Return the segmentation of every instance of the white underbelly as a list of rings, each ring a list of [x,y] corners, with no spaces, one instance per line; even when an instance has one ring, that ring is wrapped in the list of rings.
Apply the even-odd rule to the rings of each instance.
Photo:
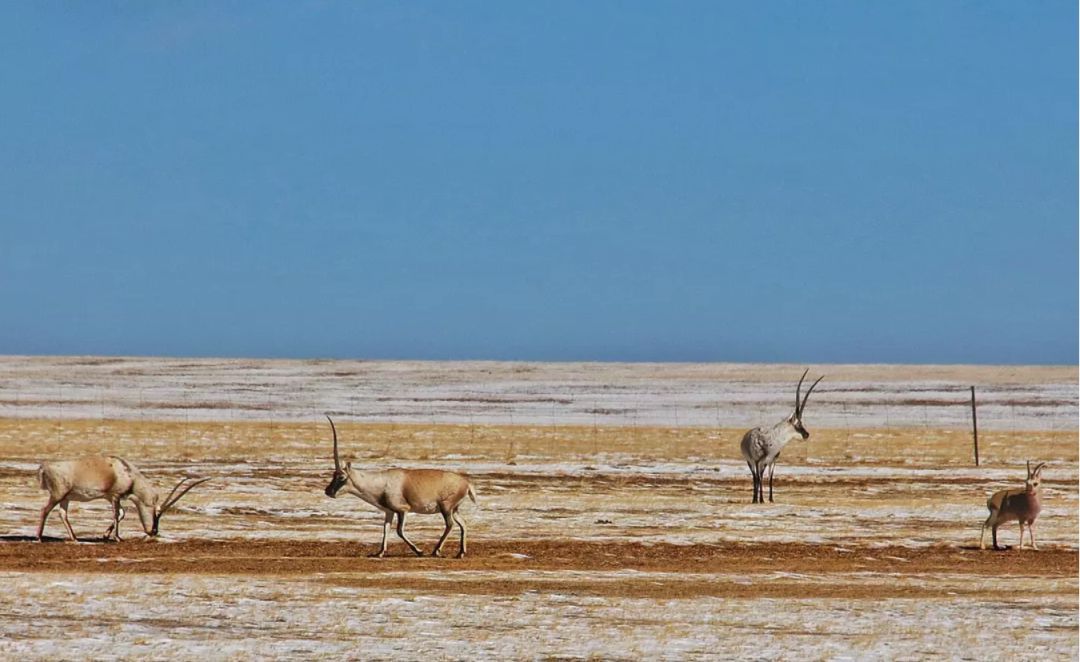
[[[439,512],[438,503],[425,503],[423,504],[415,504],[411,506],[410,511],[417,514],[433,514]]]

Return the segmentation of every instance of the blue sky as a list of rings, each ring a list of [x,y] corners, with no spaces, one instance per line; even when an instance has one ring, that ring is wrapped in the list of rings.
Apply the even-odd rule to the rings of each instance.
[[[933,2],[245,3],[26,3],[5,5],[0,22],[0,353],[370,358],[965,363],[1077,363],[1077,3]]]

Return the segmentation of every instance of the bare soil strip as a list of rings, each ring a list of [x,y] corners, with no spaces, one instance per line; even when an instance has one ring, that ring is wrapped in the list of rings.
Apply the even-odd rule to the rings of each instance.
[[[589,579],[539,579],[509,574],[494,578],[468,578],[464,580],[450,576],[442,579],[409,575],[363,575],[351,574],[324,578],[322,582],[335,586],[367,588],[399,592],[404,595],[427,594],[456,594],[494,596],[512,596],[529,592],[543,594],[663,600],[707,598],[746,599],[837,599],[841,600],[920,599],[962,599],[1004,601],[1014,599],[1017,591],[1016,587],[984,587],[973,581],[968,587],[942,586],[935,583],[911,584],[891,584],[886,582],[859,584],[843,581],[826,582],[738,576],[683,579],[674,579],[667,577],[621,578],[617,581]],[[1042,589],[1039,595],[1048,596],[1058,593],[1071,598],[1077,591],[1073,585],[1058,591]]]
[[[942,546],[918,548],[903,547],[835,546],[789,543],[710,545],[649,544],[623,541],[603,542],[568,539],[473,541],[465,559],[405,556],[403,546],[393,542],[387,559],[366,558],[376,547],[349,542],[233,540],[160,543],[136,539],[118,544],[39,543],[9,540],[0,544],[0,571],[40,572],[286,575],[305,575],[325,573],[418,573],[472,571],[617,571],[747,574],[781,572],[819,574],[860,572],[918,574],[938,573],[993,577],[1077,577],[1079,556],[1076,550],[1059,549],[994,551]],[[451,557],[457,553],[457,545],[448,540],[444,553]]]

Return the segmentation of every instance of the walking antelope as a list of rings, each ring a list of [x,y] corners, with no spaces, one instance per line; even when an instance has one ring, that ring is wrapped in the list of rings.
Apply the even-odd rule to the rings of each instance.
[[[62,519],[72,541],[78,541],[69,521],[68,512],[69,502],[73,500],[82,502],[105,499],[113,506],[113,521],[104,534],[105,539],[120,540],[119,524],[126,514],[120,502],[127,497],[135,503],[143,529],[148,536],[157,537],[161,517],[171,509],[173,505],[189,491],[210,478],[193,479],[186,477],[179,482],[163,501],[156,489],[137,468],[125,459],[112,456],[94,456],[74,460],[42,462],[37,473],[40,488],[49,491],[48,501],[42,510],[36,539],[41,542],[47,517],[56,505],[60,506]]]
[[[1003,522],[1018,521],[1020,528],[1020,549],[1023,549],[1024,527],[1026,523],[1033,550],[1038,550],[1034,537],[1033,526],[1041,510],[1041,506],[1038,491],[1041,480],[1041,472],[1046,463],[1040,463],[1033,470],[1030,461],[1027,461],[1027,476],[1024,487],[997,491],[988,499],[987,504],[990,514],[982,527],[980,539],[980,549],[985,549],[985,535],[987,527],[991,527],[992,533],[993,550],[1003,549],[997,543],[997,529]]]
[[[457,558],[466,555],[466,527],[457,510],[466,495],[476,504],[475,493],[467,478],[459,474],[447,471],[423,469],[391,469],[371,471],[354,470],[348,461],[343,468],[339,456],[336,428],[328,415],[333,432],[335,469],[332,478],[325,490],[327,497],[336,498],[343,493],[352,494],[384,512],[383,534],[380,549],[371,556],[381,557],[386,553],[388,532],[395,515],[397,516],[397,534],[417,556],[422,556],[422,551],[405,536],[404,527],[406,513],[429,514],[441,513],[445,522],[444,531],[431,555],[439,557],[441,548],[456,522],[460,530],[460,548]]]
[[[819,377],[812,385],[800,402],[800,388],[808,372],[807,368],[800,379],[796,389],[795,408],[793,414],[771,427],[762,426],[751,429],[744,434],[740,445],[742,454],[751,471],[753,479],[753,503],[764,503],[763,484],[766,469],[769,477],[769,502],[773,503],[773,475],[775,463],[784,447],[792,440],[800,437],[805,440],[810,436],[803,424],[802,417],[805,406],[810,394],[824,376]]]

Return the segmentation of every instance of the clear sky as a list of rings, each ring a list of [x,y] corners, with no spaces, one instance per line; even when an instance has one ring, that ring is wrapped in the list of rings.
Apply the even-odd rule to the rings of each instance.
[[[6,3],[0,16],[0,353],[371,358],[966,363],[1074,363],[1078,362],[1077,7],[1074,2],[853,2]]]

